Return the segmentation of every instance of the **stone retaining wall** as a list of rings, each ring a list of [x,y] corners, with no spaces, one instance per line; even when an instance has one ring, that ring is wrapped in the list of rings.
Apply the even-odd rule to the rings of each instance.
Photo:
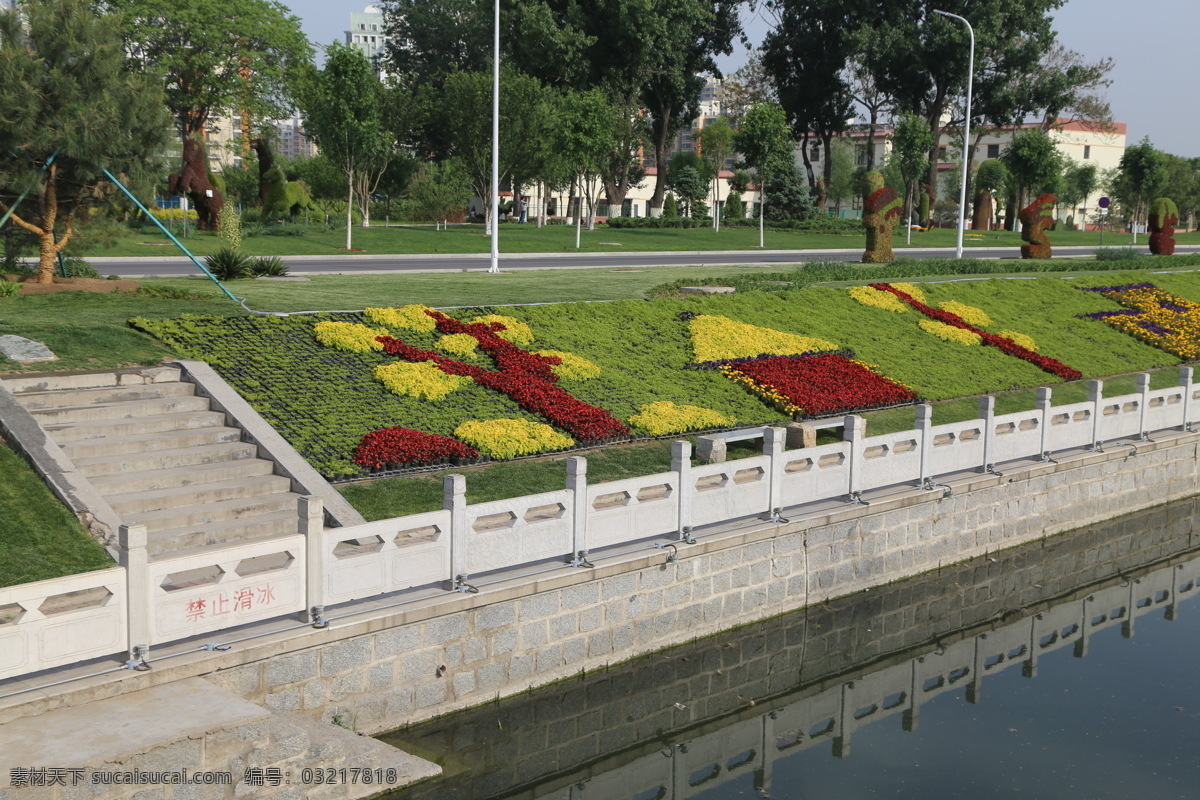
[[[268,708],[330,718],[336,714],[358,730],[378,732],[476,704],[703,636],[1197,493],[1197,437],[1180,434],[1112,452],[1080,455],[1057,463],[1033,464],[1001,476],[983,475],[957,482],[952,496],[943,497],[944,489],[903,491],[867,506],[848,506],[790,523],[758,523],[680,547],[675,561],[664,550],[598,562],[595,570],[559,571],[540,580],[533,596],[504,584],[476,595],[446,597],[417,608],[378,613],[370,620],[336,622],[323,634],[341,640],[273,654],[212,673],[209,680]]]

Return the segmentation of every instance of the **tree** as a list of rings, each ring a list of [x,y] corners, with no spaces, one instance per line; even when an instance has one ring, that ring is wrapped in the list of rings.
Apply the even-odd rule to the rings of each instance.
[[[611,105],[603,91],[594,89],[587,92],[569,92],[560,105],[553,134],[554,148],[570,168],[580,190],[580,195],[587,200],[590,211],[589,230],[594,230],[595,208],[598,197],[601,175],[605,160],[613,148],[616,128]],[[579,247],[583,213],[582,207],[576,215],[576,246]]]
[[[416,220],[439,221],[458,217],[466,209],[471,197],[469,179],[458,163],[451,160],[443,162],[427,162],[420,165],[416,175],[409,183],[405,193],[404,206],[406,218]]]
[[[785,112],[777,102],[769,101],[754,105],[745,113],[740,130],[735,139],[735,148],[756,173],[760,196],[759,219],[760,247],[764,247],[764,221],[766,201],[765,186],[768,176],[791,161],[792,146]]]
[[[867,129],[868,133],[866,145],[866,171],[875,170],[875,138],[880,116],[891,107],[892,99],[879,89],[872,74],[863,62],[861,50],[862,43],[860,37],[859,50],[852,57],[847,69],[853,99],[868,112],[869,119]]]
[[[335,43],[328,48],[325,68],[305,86],[301,101],[306,115],[305,130],[327,157],[339,165],[347,181],[346,250],[352,249],[352,206],[358,203],[364,226],[369,226],[369,198],[395,150],[395,139],[383,121],[385,91],[366,55],[352,46]]]
[[[1200,203],[1200,158],[1186,158],[1164,153],[1167,176],[1166,183],[1162,193],[1176,202],[1180,213],[1188,217],[1187,228],[1196,228],[1196,211]]]
[[[972,228],[976,230],[990,230],[994,214],[992,209],[995,195],[1003,190],[1009,178],[1008,169],[1001,160],[991,159],[980,164],[974,176],[974,185],[976,193],[975,206]]]
[[[766,218],[773,222],[783,222],[812,219],[818,213],[815,201],[806,178],[794,162],[781,162],[776,169],[771,172],[766,183]]]
[[[710,167],[712,174],[714,205],[713,222],[714,230],[719,231],[721,214],[720,181],[720,172],[724,169],[727,158],[733,154],[733,143],[737,132],[726,117],[718,117],[701,130],[698,137],[701,155]]]
[[[1132,207],[1133,244],[1136,244],[1137,230],[1136,225],[1149,201],[1159,193],[1167,180],[1166,160],[1163,154],[1153,147],[1148,137],[1144,137],[1138,144],[1127,148],[1120,161],[1115,190],[1123,205]]]
[[[37,239],[39,246],[38,283],[52,283],[56,256],[68,245],[74,232],[76,214],[108,180],[103,171],[132,176],[157,171],[153,156],[170,140],[170,119],[163,107],[162,80],[130,70],[123,46],[119,17],[97,13],[91,0],[24,0],[20,14],[0,12],[0,152],[8,157],[0,161],[0,212],[14,209],[11,220]],[[16,198],[27,190],[27,200],[18,205]]]
[[[489,72],[464,73],[447,76],[438,106],[434,113],[434,123],[444,131],[445,148],[438,156],[457,158],[470,178],[473,192],[485,202],[489,232],[491,223],[491,186],[492,122],[490,113],[480,113],[480,109],[491,109],[493,80]],[[515,173],[531,175],[536,171],[534,161],[538,149],[544,146],[543,127],[547,118],[547,99],[545,91],[537,80],[506,66],[501,70],[500,103],[499,179],[502,185]]]
[[[968,52],[968,32],[962,22],[933,14],[935,8],[968,18],[975,31],[977,70],[976,93],[972,103],[987,104],[987,83],[980,78],[989,62],[1002,65],[995,70],[1021,73],[1055,45],[1050,12],[1061,6],[1065,0],[1008,0],[1004,2],[981,3],[974,0],[888,0],[874,5],[874,14],[866,25],[863,58],[879,89],[895,99],[897,109],[923,117],[931,133],[927,185],[936,194],[937,156],[944,130],[961,125],[961,118],[947,120],[947,113],[965,92]]]
[[[1099,171],[1095,164],[1080,164],[1070,160],[1065,165],[1056,198],[1059,203],[1069,209],[1069,213],[1073,214],[1075,209],[1089,197],[1096,190],[1099,180]]]
[[[644,32],[644,45],[650,49],[649,71],[642,85],[641,102],[651,114],[651,138],[659,170],[650,204],[651,210],[660,208],[667,185],[665,172],[661,169],[677,133],[697,116],[699,95],[704,85],[703,74],[721,75],[714,56],[732,52],[732,40],[741,30],[739,15],[740,0],[657,0],[649,22],[651,28]]]
[[[842,138],[833,140],[829,156],[831,178],[826,184],[826,197],[835,203],[835,208],[840,212],[842,203],[856,196],[861,182],[861,171],[855,166],[854,146]]]
[[[763,66],[773,79],[780,103],[786,111],[794,133],[799,138],[801,154],[810,185],[818,189],[818,207],[824,210],[826,203],[826,188],[832,180],[832,139],[845,131],[853,114],[853,96],[845,75],[846,66],[859,44],[857,28],[863,20],[864,4],[861,0],[768,0],[769,7],[778,14],[778,24],[767,35],[763,45]],[[823,176],[819,180],[814,174],[807,145],[811,134],[821,141],[825,156]]]
[[[1063,169],[1063,158],[1050,136],[1042,130],[1030,130],[1016,136],[1001,157],[1012,178],[1011,190],[1015,190],[1017,207],[1025,207],[1025,197],[1055,190]]]
[[[758,103],[775,100],[775,93],[769,77],[764,68],[760,51],[753,51],[746,64],[725,78],[723,88],[722,113],[727,116],[735,127],[739,126],[742,118],[747,110]]]
[[[685,210],[684,215],[688,217],[696,217],[695,208],[698,203],[702,203],[708,193],[709,187],[706,173],[702,174],[696,167],[689,163],[685,163],[670,171],[670,186],[684,204]]]
[[[892,144],[893,154],[904,184],[905,194],[903,217],[907,232],[907,241],[911,243],[911,215],[913,198],[918,187],[918,179],[929,170],[930,146],[933,136],[924,120],[911,114],[901,114],[896,121],[892,135]]]
[[[247,139],[252,121],[279,118],[289,111],[297,77],[312,58],[312,49],[302,31],[299,18],[289,13],[287,8],[274,0],[239,0],[234,11],[226,0],[108,0],[107,5],[123,13],[127,52],[146,67],[164,76],[167,107],[175,117],[182,139],[202,143],[211,118],[240,113]]]

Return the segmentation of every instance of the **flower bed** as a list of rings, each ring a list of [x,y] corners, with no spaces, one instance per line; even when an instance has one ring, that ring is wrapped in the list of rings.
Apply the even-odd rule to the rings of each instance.
[[[1074,380],[1083,376],[1081,372],[1052,358],[1044,356],[1022,346],[1010,339],[978,329],[951,312],[930,307],[893,285],[887,284],[870,284],[874,288],[891,292],[909,305],[931,319],[979,335],[983,343],[1035,365],[1044,371],[1066,380]]]
[[[818,338],[801,336],[772,329],[734,321],[721,315],[696,315],[686,320],[691,334],[696,363],[756,356],[761,354],[794,355],[809,352],[838,350],[837,344]]]
[[[917,398],[911,389],[876,373],[866,364],[841,355],[820,353],[806,356],[770,357],[727,365],[721,368],[723,372],[788,413],[818,416],[914,402]]]
[[[369,432],[361,440],[353,455],[354,463],[373,469],[391,468],[415,465],[425,465],[457,459],[476,459],[479,454],[476,449],[453,438],[399,427],[392,427]]]
[[[1079,315],[1080,317],[1100,320],[1112,327],[1157,348],[1173,354],[1184,360],[1195,360],[1200,357],[1200,305],[1165,291],[1150,283],[1137,283],[1120,286],[1076,287],[1085,291],[1096,292],[1126,308],[1119,311],[1103,311]]]
[[[495,419],[491,420],[466,422],[455,429],[455,435],[461,440],[475,447],[486,456],[497,459],[509,459],[519,456],[564,449],[572,446],[576,443],[569,437],[559,433],[547,425],[519,419]]]
[[[643,406],[636,415],[629,418],[631,424],[653,436],[658,436],[689,431],[728,427],[736,424],[736,418],[724,415],[710,409],[667,401],[659,401]]]

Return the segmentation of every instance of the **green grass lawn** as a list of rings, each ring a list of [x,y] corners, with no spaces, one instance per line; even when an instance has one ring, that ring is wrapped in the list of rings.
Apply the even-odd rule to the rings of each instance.
[[[582,231],[580,250],[591,252],[758,250],[757,228],[689,229],[615,229],[600,224],[595,231]],[[453,226],[441,232],[429,226],[357,227],[353,232],[353,249],[370,254],[442,254],[489,253],[490,239],[479,225]],[[345,231],[317,227],[302,236],[264,235],[245,236],[242,250],[252,255],[331,255],[345,252]],[[503,224],[499,227],[501,253],[559,253],[576,251],[574,227]],[[112,242],[73,253],[82,257],[179,255],[178,249],[160,232],[145,228],[139,231],[124,231]],[[764,248],[771,250],[810,249],[862,249],[865,245],[864,234],[837,235],[767,230]],[[913,233],[911,246],[898,234],[894,240],[896,249],[955,246],[956,230],[945,228]],[[1021,245],[1020,234],[1003,231],[973,233],[963,239],[965,248]],[[1078,231],[1056,231],[1049,235],[1054,246],[1101,245],[1101,234]],[[182,241],[197,255],[210,255],[222,246],[216,234],[195,233]],[[1131,235],[1108,232],[1103,237],[1104,246],[1121,247],[1131,243]],[[1200,243],[1200,231],[1175,236],[1179,244]]]
[[[28,464],[9,448],[0,443],[0,521],[0,587],[9,586],[100,569],[115,566],[104,549],[87,535],[78,521],[52,494]]]

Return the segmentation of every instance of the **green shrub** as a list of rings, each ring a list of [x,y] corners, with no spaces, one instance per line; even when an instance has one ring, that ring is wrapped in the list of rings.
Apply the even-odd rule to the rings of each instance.
[[[275,255],[263,256],[251,259],[249,263],[249,270],[252,276],[257,277],[280,277],[288,275],[288,268],[283,259]]]
[[[20,284],[2,279],[0,279],[0,299],[5,299],[15,297],[18,293],[20,288]]]
[[[220,281],[227,281],[250,277],[250,258],[242,252],[222,247],[216,254],[206,257],[205,263],[209,271]]]
[[[742,195],[735,191],[728,195],[723,204],[723,222],[727,221],[730,222],[745,219]]]
[[[661,217],[671,219],[679,217],[678,202],[673,193],[668,193],[663,203]]]
[[[1096,249],[1095,254],[1096,260],[1101,262],[1122,261],[1132,260],[1144,257],[1144,254],[1132,247],[1104,247]]]
[[[65,277],[76,278],[91,278],[98,279],[102,277],[85,259],[74,257],[68,257],[63,260],[62,269]]]

